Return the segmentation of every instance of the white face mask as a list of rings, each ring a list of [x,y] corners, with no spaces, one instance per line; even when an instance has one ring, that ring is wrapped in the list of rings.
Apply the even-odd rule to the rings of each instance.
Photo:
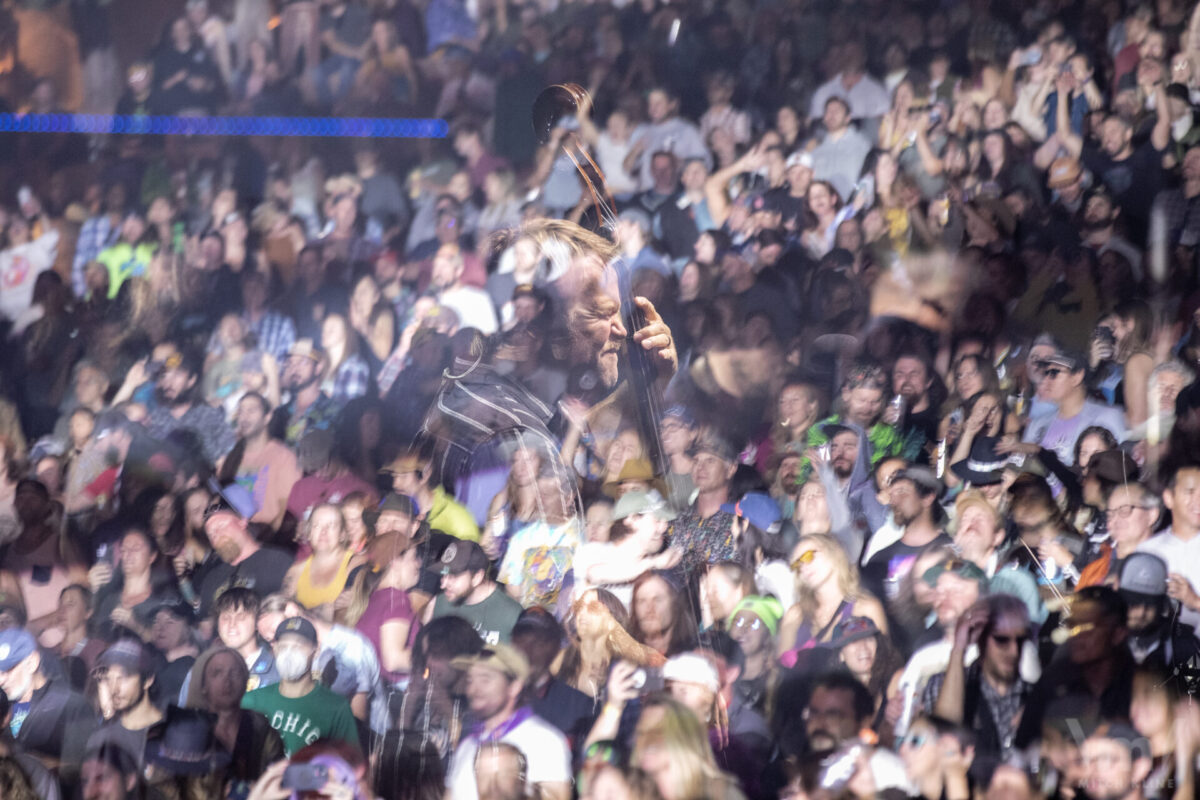
[[[287,681],[295,681],[300,679],[311,670],[311,658],[293,648],[288,648],[280,652],[275,659],[275,665],[281,679]]]

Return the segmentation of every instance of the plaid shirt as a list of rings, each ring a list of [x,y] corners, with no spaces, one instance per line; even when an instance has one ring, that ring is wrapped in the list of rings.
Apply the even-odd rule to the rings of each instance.
[[[296,332],[294,323],[290,317],[275,311],[268,311],[256,322],[252,322],[243,315],[243,319],[247,324],[249,329],[256,337],[259,349],[270,354],[281,364],[286,359],[288,352],[296,339]]]
[[[294,323],[290,317],[275,311],[266,311],[257,322],[252,322],[245,313],[240,316],[250,332],[254,334],[257,344],[257,349],[273,356],[281,368],[293,343],[296,339],[296,332]],[[211,353],[218,352],[219,346],[218,332],[214,329],[207,343],[206,350]]]
[[[354,354],[347,358],[338,368],[334,377],[331,398],[336,404],[341,405],[354,398],[365,395],[369,390],[371,381],[369,365],[361,356]]]
[[[200,440],[208,463],[215,464],[218,459],[228,453],[236,442],[236,436],[221,410],[203,403],[196,403],[187,410],[182,417],[177,418],[173,416],[169,407],[160,406],[152,410],[147,420],[146,426],[151,436],[160,441],[164,441],[172,431],[179,429],[191,430]]]
[[[83,298],[86,292],[86,265],[95,260],[103,250],[116,243],[120,232],[119,226],[114,226],[106,213],[87,219],[81,227],[77,238],[76,247],[72,268],[72,287],[77,297]]]

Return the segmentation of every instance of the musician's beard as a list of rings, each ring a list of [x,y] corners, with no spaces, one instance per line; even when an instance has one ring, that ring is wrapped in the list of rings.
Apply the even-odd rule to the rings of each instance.
[[[614,388],[619,379],[619,361],[621,349],[619,345],[608,345],[597,357],[596,364],[597,372],[603,385],[607,389]]]

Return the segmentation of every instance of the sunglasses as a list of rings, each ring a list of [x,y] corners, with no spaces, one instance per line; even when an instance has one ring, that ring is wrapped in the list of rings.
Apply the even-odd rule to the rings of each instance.
[[[816,555],[816,550],[806,550],[797,557],[791,564],[791,569],[797,569],[802,565],[811,563],[814,559]]]
[[[991,634],[989,638],[998,645],[1005,646],[1016,643],[1018,647],[1022,647],[1027,640],[1028,642],[1028,636],[1024,635],[1008,636],[1003,636]]]
[[[754,631],[760,630],[762,626],[762,621],[757,616],[752,619],[748,619],[744,616],[739,616],[733,623],[734,627],[738,629],[748,629]]]

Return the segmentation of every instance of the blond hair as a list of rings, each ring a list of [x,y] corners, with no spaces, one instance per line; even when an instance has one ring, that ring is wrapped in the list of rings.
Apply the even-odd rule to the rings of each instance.
[[[804,543],[810,544],[832,562],[836,581],[840,592],[847,602],[853,602],[862,596],[862,592],[857,569],[847,556],[839,541],[831,534],[807,534],[798,540],[793,553]],[[817,604],[814,588],[800,579],[797,573],[796,578],[797,598],[805,617],[810,618],[815,613]]]
[[[650,709],[661,708],[663,712],[661,719],[654,725],[639,726],[630,761],[632,766],[639,766],[648,748],[653,746],[665,750],[671,773],[669,782],[657,781],[660,789],[666,784],[670,787],[670,794],[666,796],[667,800],[701,800],[722,795],[717,785],[730,783],[729,777],[717,765],[710,744],[706,727],[690,709],[670,697],[660,696],[646,700],[643,712],[643,720]]]

